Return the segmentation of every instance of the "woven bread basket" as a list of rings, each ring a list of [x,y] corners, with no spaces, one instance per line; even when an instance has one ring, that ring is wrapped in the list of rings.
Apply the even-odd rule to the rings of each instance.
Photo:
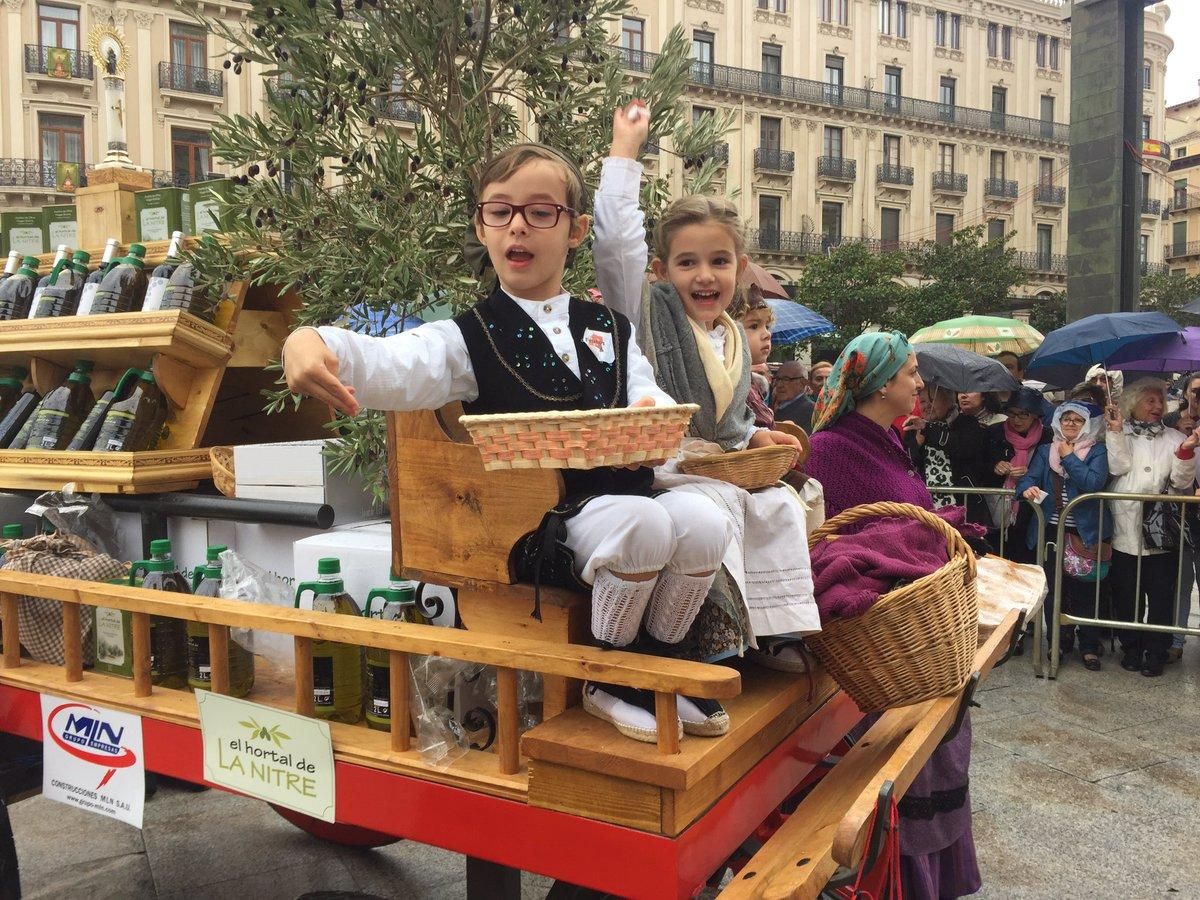
[[[750,491],[773,485],[791,469],[797,459],[798,451],[792,447],[777,445],[687,459],[679,462],[679,470],[685,474],[705,477],[730,483],[745,490]]]
[[[223,495],[230,498],[236,498],[236,484],[233,448],[225,446],[215,446],[210,448],[209,452],[214,484]]]
[[[459,419],[479,449],[485,470],[542,468],[559,469],[587,469],[655,462],[675,456],[692,416],[699,408],[695,403],[681,405],[574,411],[478,415],[464,415]]]
[[[822,625],[822,631],[804,638],[833,677],[865,713],[914,704],[960,690],[971,671],[978,640],[978,607],[976,594],[974,553],[956,530],[934,514],[911,504],[881,502],[852,508],[827,521],[809,536],[810,549],[825,540],[836,540],[838,530],[862,520],[880,517],[910,517],[939,532],[946,540],[950,560],[937,571],[883,595],[865,614],[854,618],[836,619]]]

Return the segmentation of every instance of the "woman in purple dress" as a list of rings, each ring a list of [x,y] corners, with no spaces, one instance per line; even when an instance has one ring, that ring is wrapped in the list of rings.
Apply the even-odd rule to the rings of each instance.
[[[905,336],[895,331],[864,334],[851,341],[841,353],[818,399],[814,416],[814,432],[805,472],[823,485],[828,517],[858,505],[886,501],[910,503],[934,512],[934,502],[922,478],[916,471],[892,423],[911,414],[923,384],[911,346]],[[971,750],[971,729],[968,715],[956,736],[936,750],[899,804],[901,863],[904,897],[925,900],[959,897],[977,892],[981,885],[971,828],[968,774]]]

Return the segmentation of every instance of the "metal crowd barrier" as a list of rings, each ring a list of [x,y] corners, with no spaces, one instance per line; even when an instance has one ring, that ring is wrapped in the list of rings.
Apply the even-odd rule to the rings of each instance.
[[[1036,677],[1043,678],[1045,673],[1045,660],[1043,608],[1044,600],[1030,610],[1026,618],[1027,622],[1032,621],[1034,646],[1032,650],[1033,665]],[[929,488],[932,495],[961,496],[996,497],[1011,501],[1017,499],[1013,491],[1000,487],[992,488],[949,486]],[[1022,498],[1021,502],[1032,509],[1037,526],[1035,557],[1036,564],[1044,569],[1046,554],[1046,518],[1042,506]],[[999,545],[996,553],[1005,558],[1005,549],[1009,536],[1010,525],[999,528]],[[996,526],[992,518],[979,522],[968,514],[968,520],[995,530]],[[1025,542],[1025,534],[1016,534],[1012,539]],[[1052,668],[1050,677],[1054,677]]]
[[[1053,599],[1053,621],[1059,625],[1080,625],[1131,631],[1141,631],[1200,636],[1200,628],[1189,627],[1185,618],[1183,625],[1176,624],[1179,617],[1179,581],[1182,575],[1185,558],[1193,554],[1193,548],[1184,540],[1174,552],[1177,556],[1172,623],[1168,625],[1153,624],[1140,621],[1145,610],[1141,603],[1142,564],[1144,547],[1142,531],[1138,529],[1139,547],[1135,588],[1133,622],[1100,618],[1101,590],[1111,574],[1102,581],[1095,582],[1092,618],[1062,613],[1062,589],[1061,554],[1058,555],[1059,575],[1055,580]],[[1065,523],[1075,507],[1089,501],[1100,501],[1099,517],[1100,533],[1103,533],[1106,516],[1106,504],[1110,501],[1133,501],[1139,503],[1139,521],[1144,518],[1145,503],[1162,501],[1172,504],[1178,504],[1180,532],[1184,531],[1186,507],[1200,505],[1200,497],[1190,495],[1099,492],[1079,496],[1064,505],[1057,527],[1053,546],[1057,549],[1063,546],[1065,534]],[[1055,680],[1059,666],[1060,627],[1055,627],[1051,636],[1050,666],[1049,677]],[[1186,599],[1190,611],[1190,595]]]

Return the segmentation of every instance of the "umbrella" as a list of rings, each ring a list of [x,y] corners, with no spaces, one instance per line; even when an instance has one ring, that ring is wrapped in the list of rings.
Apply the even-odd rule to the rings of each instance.
[[[790,299],[790,296],[777,279],[761,266],[751,261],[742,276],[742,284],[747,287],[754,285],[758,286],[765,298]]]
[[[1200,315],[1200,296],[1190,301],[1182,307],[1181,311],[1187,313],[1195,315]]]
[[[1011,392],[1019,389],[1020,385],[1002,364],[997,361],[952,345],[934,343],[918,345],[914,348],[921,377],[926,383],[955,392]]]
[[[1189,327],[1178,333],[1141,341],[1117,351],[1109,357],[1106,364],[1108,368],[1144,372],[1172,373],[1192,371],[1200,368],[1200,327]]]
[[[1179,333],[1182,329],[1174,320],[1158,312],[1140,312],[1136,313],[1112,313],[1092,315],[1050,332],[1028,365],[1027,371],[1048,382],[1062,386],[1074,384],[1088,367],[1098,363],[1103,364],[1118,351],[1142,341]]]
[[[775,321],[771,329],[773,343],[779,345],[793,344],[815,336],[832,333],[836,330],[832,323],[817,313],[794,301],[773,298],[766,301],[774,315]]]
[[[940,343],[956,345],[981,355],[994,356],[1002,352],[1009,352],[1022,356],[1035,350],[1043,341],[1043,335],[1028,324],[1012,319],[991,316],[971,315],[942,321],[921,329],[910,338],[911,343]]]

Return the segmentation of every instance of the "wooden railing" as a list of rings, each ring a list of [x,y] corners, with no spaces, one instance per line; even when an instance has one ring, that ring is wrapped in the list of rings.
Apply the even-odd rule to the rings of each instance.
[[[517,675],[522,670],[572,679],[589,680],[654,691],[658,723],[658,748],[664,755],[680,752],[676,723],[678,694],[719,700],[740,694],[740,674],[731,668],[570,644],[555,645],[548,642],[400,622],[392,622],[217,598],[196,600],[187,595],[0,570],[0,614],[2,618],[3,670],[21,666],[18,597],[25,595],[59,602],[62,606],[65,678],[69,683],[83,680],[83,654],[80,639],[82,606],[103,606],[132,614],[133,697],[142,698],[152,695],[150,663],[150,617],[158,616],[208,624],[213,691],[229,692],[228,645],[230,627],[293,635],[295,662],[295,710],[302,715],[313,715],[313,640],[337,642],[389,651],[391,748],[399,753],[411,749],[409,718],[409,654],[431,655],[493,666],[497,673],[497,752],[502,773],[515,774],[520,768]]]

